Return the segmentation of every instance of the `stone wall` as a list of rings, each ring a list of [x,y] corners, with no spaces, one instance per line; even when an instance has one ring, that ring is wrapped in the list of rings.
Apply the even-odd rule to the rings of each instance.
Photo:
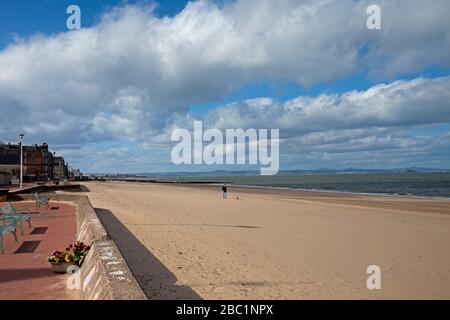
[[[81,268],[81,299],[86,300],[145,300],[146,296],[138,284],[125,261],[114,242],[111,240],[99,240],[94,242]]]

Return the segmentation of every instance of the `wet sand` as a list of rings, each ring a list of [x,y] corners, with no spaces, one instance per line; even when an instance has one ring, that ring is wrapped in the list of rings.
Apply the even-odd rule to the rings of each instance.
[[[85,184],[90,191],[86,193],[112,237],[117,243],[141,286],[151,299],[418,299],[450,299],[450,201],[427,199],[353,195],[280,190],[230,188],[229,199],[223,200],[219,187],[113,182],[90,182]],[[368,276],[366,270],[369,265],[378,265],[381,269],[381,290],[368,290],[366,284]]]

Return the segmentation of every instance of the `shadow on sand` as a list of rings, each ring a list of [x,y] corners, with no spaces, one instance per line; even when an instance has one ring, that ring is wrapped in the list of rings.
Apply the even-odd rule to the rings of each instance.
[[[194,300],[203,300],[190,286],[176,284],[177,280],[174,274],[145,247],[114,215],[110,210],[106,209],[96,208],[96,212],[111,238],[115,242],[145,294],[150,299],[170,299],[177,300],[181,299]]]
[[[65,190],[63,191],[68,192],[74,193],[85,192],[91,192],[89,188],[87,186],[80,184],[78,187]]]
[[[256,229],[260,228],[259,226],[243,225],[227,225],[207,224],[172,224],[168,223],[164,224],[159,223],[161,224],[140,224],[138,225],[144,226],[182,226],[209,227],[238,228],[252,229]],[[137,225],[138,224],[131,224],[133,225]]]

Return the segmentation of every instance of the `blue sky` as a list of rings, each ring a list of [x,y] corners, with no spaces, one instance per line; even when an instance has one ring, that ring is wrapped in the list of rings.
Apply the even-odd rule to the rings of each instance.
[[[226,129],[238,124],[244,128],[277,126],[283,141],[280,146],[281,169],[310,169],[328,167],[392,168],[413,166],[450,168],[450,152],[445,150],[450,144],[449,105],[444,103],[450,75],[449,36],[450,32],[443,13],[450,6],[444,0],[426,4],[416,1],[374,1],[381,6],[383,30],[368,30],[365,26],[367,1],[315,2],[296,0],[264,1],[243,0],[214,2],[210,1],[157,1],[152,12],[149,1],[19,1],[2,1],[0,8],[0,72],[6,75],[0,82],[0,100],[5,118],[11,119],[10,124],[0,129],[0,141],[14,141],[17,128],[25,132],[29,142],[36,143],[47,141],[54,150],[64,155],[72,165],[88,172],[126,172],[230,170],[251,168],[244,166],[174,166],[170,160],[170,131],[177,127],[192,127],[192,119],[203,120],[206,126]],[[69,31],[66,27],[66,7],[76,3],[81,9],[81,31]],[[303,16],[304,12],[315,12],[315,16]],[[421,18],[414,18],[417,11],[423,12]]]
[[[92,26],[103,12],[107,11],[112,7],[126,4],[141,3],[144,1],[127,0],[129,1],[105,0],[98,1],[86,0],[38,0],[34,1],[24,0],[18,0],[14,1],[4,1],[1,3],[0,20],[0,26],[2,31],[1,38],[2,45],[8,44],[12,39],[11,35],[15,33],[25,37],[38,33],[43,33],[48,34],[66,31],[66,22],[67,16],[65,13],[68,6],[74,4],[82,8],[82,27],[88,27]],[[187,1],[175,0],[157,2],[158,7],[155,12],[161,16],[173,16],[183,9]]]

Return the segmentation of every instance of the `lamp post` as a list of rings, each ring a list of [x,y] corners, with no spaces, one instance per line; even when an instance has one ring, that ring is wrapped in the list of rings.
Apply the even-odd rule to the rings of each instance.
[[[56,162],[55,160],[56,156],[56,152],[53,152],[53,156],[52,161],[53,178],[54,184],[55,184],[57,176],[58,168],[55,170],[56,166]]]
[[[20,134],[19,136],[20,138],[20,187],[22,190],[23,186],[23,142],[24,134]]]

